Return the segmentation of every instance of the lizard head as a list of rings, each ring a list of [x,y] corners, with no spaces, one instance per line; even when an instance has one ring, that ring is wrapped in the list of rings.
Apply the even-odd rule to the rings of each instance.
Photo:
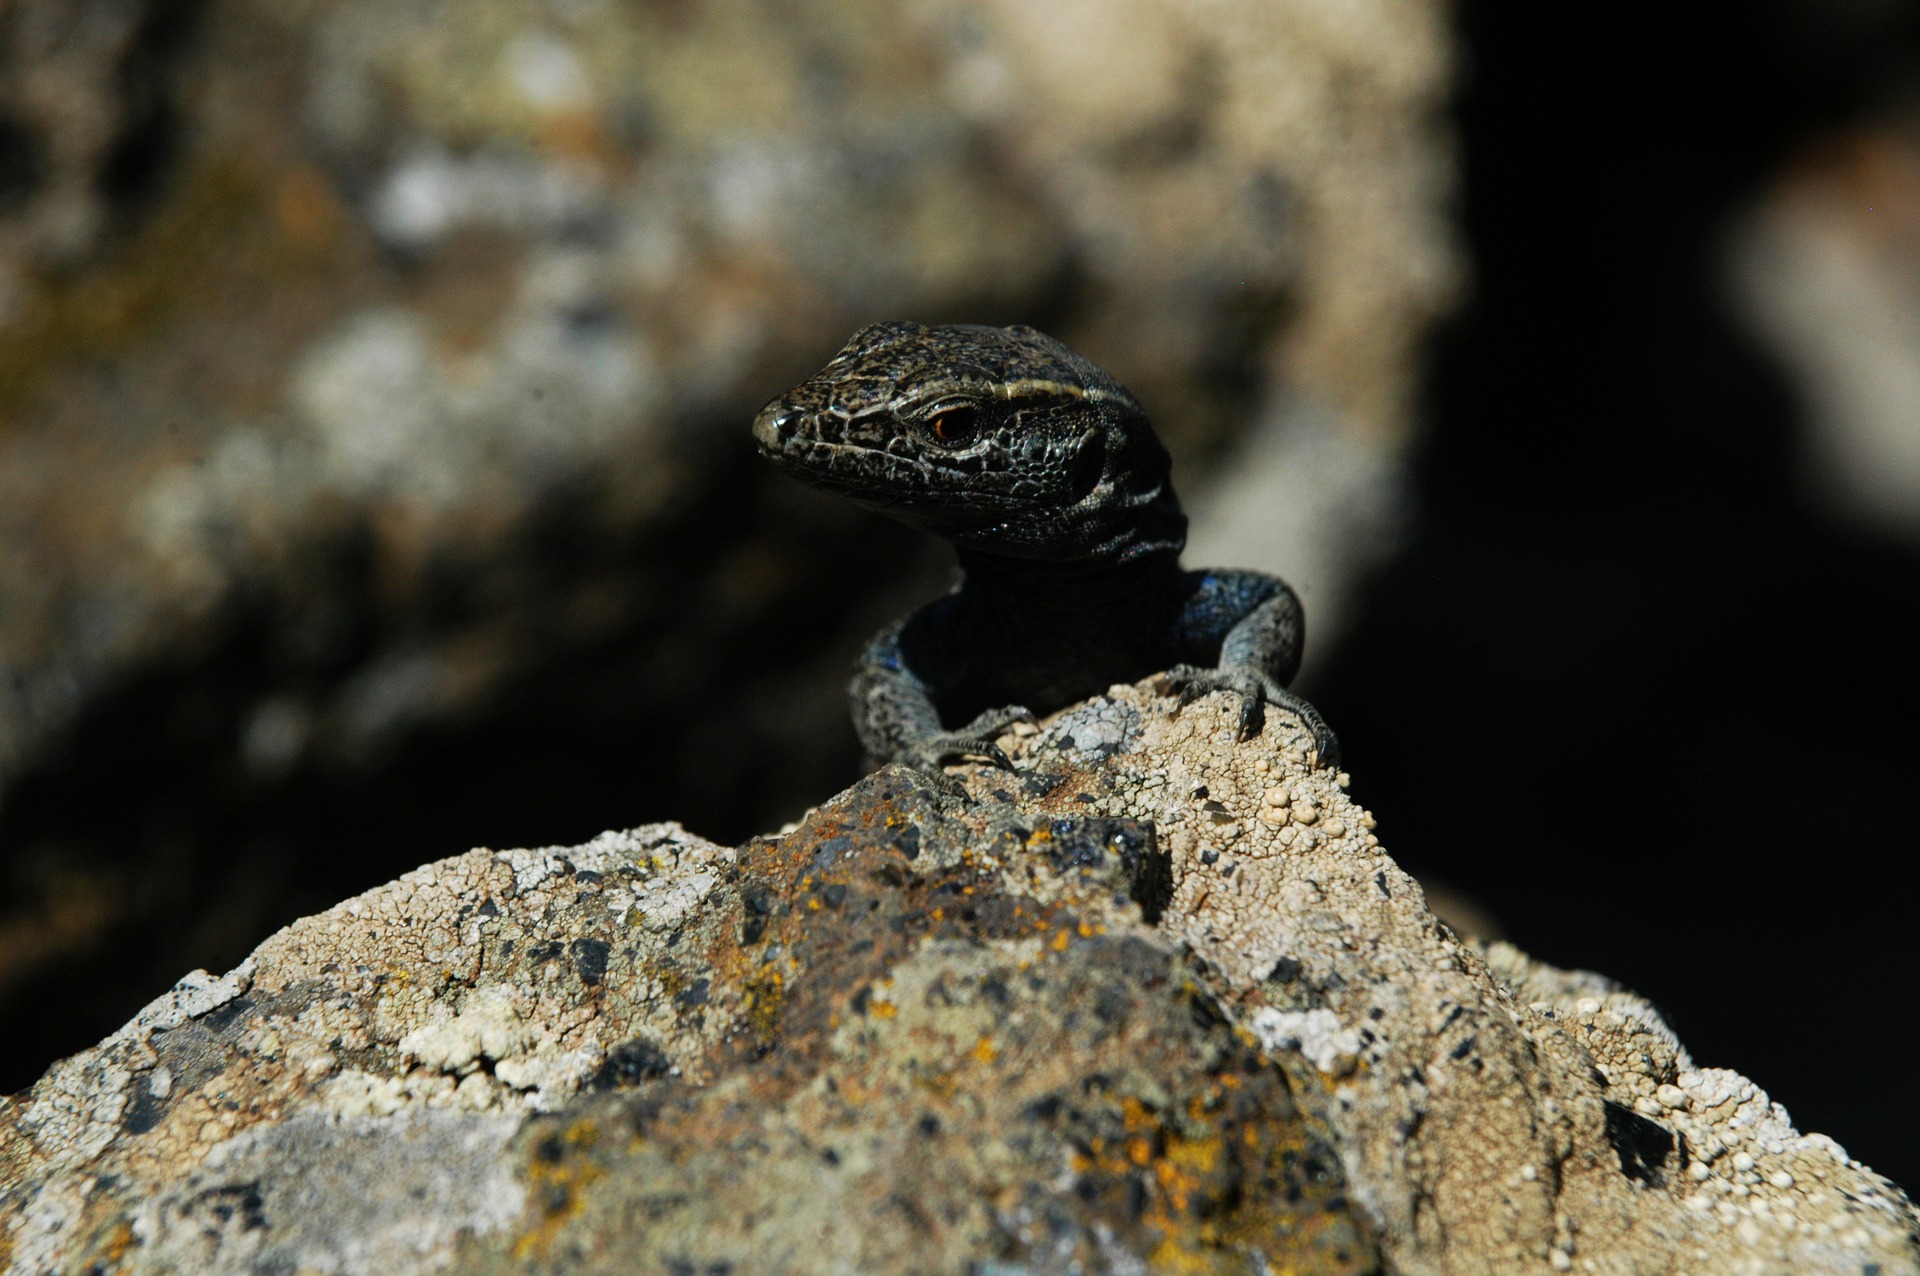
[[[963,550],[1035,559],[1120,558],[1182,542],[1185,528],[1168,480],[1169,460],[1140,405],[1120,383],[1097,365],[1033,328],[886,322],[863,327],[821,371],[764,407],[752,427],[763,455],[796,478],[947,538]]]

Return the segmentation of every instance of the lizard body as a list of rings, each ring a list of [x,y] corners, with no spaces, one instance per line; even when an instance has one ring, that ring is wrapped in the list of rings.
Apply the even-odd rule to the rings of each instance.
[[[1008,764],[993,738],[1008,725],[1162,670],[1184,703],[1219,688],[1240,694],[1242,735],[1257,730],[1266,703],[1294,713],[1309,727],[1321,762],[1335,761],[1336,739],[1312,706],[1286,688],[1299,664],[1304,630],[1299,599],[1279,578],[1251,571],[1187,571],[1178,565],[1187,525],[1170,481],[1170,460],[1137,400],[1102,368],[1032,328],[888,322],[863,327],[824,369],[762,409],[753,427],[763,455],[802,481],[943,537],[954,545],[963,574],[958,587],[875,636],[856,665],[850,687],[855,727],[872,757],[931,769],[967,757]]]

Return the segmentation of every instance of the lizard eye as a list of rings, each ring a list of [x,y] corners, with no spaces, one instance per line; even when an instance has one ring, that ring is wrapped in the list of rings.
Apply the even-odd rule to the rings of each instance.
[[[979,432],[979,415],[976,409],[968,405],[957,405],[938,412],[929,419],[928,426],[936,440],[946,447],[960,447],[971,441]]]

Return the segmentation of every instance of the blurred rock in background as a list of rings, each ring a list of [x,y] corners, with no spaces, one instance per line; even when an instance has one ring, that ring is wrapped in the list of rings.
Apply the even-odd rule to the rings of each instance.
[[[1920,107],[1871,119],[1809,146],[1786,167],[1736,238],[1733,260],[1734,286],[1749,320],[1792,379],[1804,411],[1808,475],[1823,502],[1860,522],[1911,540],[1920,538]]]
[[[558,842],[668,816],[724,840],[759,830],[845,783],[858,765],[838,678],[859,640],[943,580],[940,551],[759,471],[745,429],[754,409],[874,318],[1036,322],[1113,368],[1156,413],[1196,512],[1195,552],[1211,562],[1279,569],[1303,588],[1318,632],[1397,525],[1420,345],[1462,279],[1448,220],[1450,39],[1439,0],[983,3],[948,0],[498,0],[400,5],[371,0],[15,0],[0,18],[0,984],[1,1091],[119,1022],[181,968],[225,968],[277,925],[410,867],[425,850]]]

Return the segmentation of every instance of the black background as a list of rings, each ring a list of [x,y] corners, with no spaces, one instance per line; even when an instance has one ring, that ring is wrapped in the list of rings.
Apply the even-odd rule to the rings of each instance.
[[[1342,735],[1358,798],[1378,810],[1382,840],[1413,873],[1430,873],[1486,904],[1520,947],[1552,963],[1601,970],[1656,1001],[1700,1064],[1744,1071],[1795,1117],[1906,1186],[1920,1182],[1920,1098],[1912,1083],[1920,978],[1914,886],[1920,703],[1912,670],[1920,645],[1920,553],[1826,514],[1807,495],[1796,397],[1734,319],[1725,280],[1725,234],[1795,151],[1920,87],[1912,13],[1726,9],[1724,22],[1672,5],[1605,9],[1480,4],[1463,12],[1470,63],[1458,104],[1465,154],[1464,211],[1478,293],[1438,349],[1420,466],[1418,534],[1408,551],[1366,590],[1358,621],[1311,692]],[[1476,823],[1473,803],[1490,773],[1531,818],[1496,830]]]

